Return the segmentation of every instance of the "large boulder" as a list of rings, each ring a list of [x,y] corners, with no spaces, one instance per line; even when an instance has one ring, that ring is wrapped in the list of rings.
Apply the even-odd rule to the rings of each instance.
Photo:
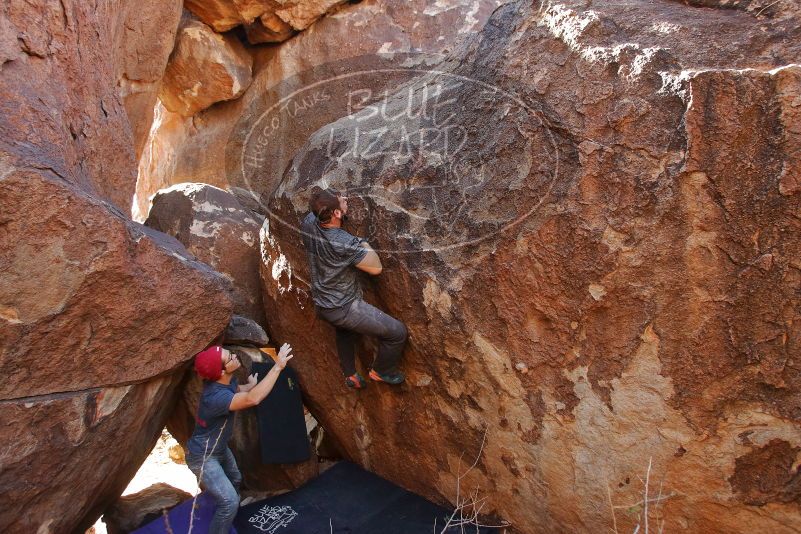
[[[246,317],[238,315],[233,315],[224,333],[223,338],[225,344],[256,347],[257,348],[266,347],[269,343],[269,337],[261,326],[256,322]]]
[[[234,99],[241,95],[247,88],[251,81],[252,57],[235,35],[228,34],[222,35],[215,32],[203,22],[188,18],[179,30],[176,44],[168,64],[160,87],[159,98],[166,108],[185,117],[190,117],[196,113],[218,102]]]
[[[178,0],[146,0],[141,2],[124,2],[117,16],[125,19],[116,26],[115,41],[115,55],[117,59],[117,91],[123,102],[132,130],[136,159],[140,157],[149,133],[153,119],[153,110],[158,98],[159,87],[170,55],[173,49],[182,11],[182,2]]]
[[[175,165],[174,158],[170,155],[175,146],[180,146],[187,134],[187,130],[194,130],[193,118],[170,112],[158,99],[152,112],[154,116],[152,129],[159,134],[149,136],[141,157],[139,160],[138,175],[151,177],[147,189],[138,186],[134,196],[131,211],[132,218],[137,221],[144,222],[148,215],[153,196],[161,189],[165,189],[176,183],[172,179],[172,169]],[[221,187],[225,187],[226,181],[222,178],[217,182],[213,182],[208,179],[204,182]],[[182,182],[191,182],[190,178]]]
[[[143,2],[126,0],[94,8],[84,3],[10,2],[0,15],[0,62],[3,66],[2,93],[10,98],[5,98],[0,147],[22,165],[49,168],[66,180],[92,190],[126,212],[130,209],[136,178],[133,162],[138,158],[150,131],[159,84],[173,46],[181,12],[180,0],[147,0]],[[77,37],[83,31],[104,46],[83,46]],[[36,140],[26,146],[15,145],[15,139]],[[115,131],[113,138],[102,134],[107,131]]]
[[[416,51],[432,62],[439,53],[451,49],[459,39],[480,29],[493,10],[508,0],[443,0],[432,6],[428,0],[393,2],[385,0],[365,0],[355,5],[344,5],[335,13],[318,20],[313,31],[304,31],[277,47],[265,47],[254,50],[254,80],[239,99],[219,103],[189,119],[163,109],[159,110],[141,162],[136,193],[136,220],[142,220],[147,216],[148,199],[160,189],[182,182],[203,182],[235,192],[243,201],[253,201],[250,192],[255,189],[266,191],[277,185],[286,166],[311,133],[320,127],[348,113],[346,106],[339,105],[353,90],[369,90],[376,95],[397,85],[397,75],[352,78],[350,87],[343,81],[341,92],[329,94],[337,100],[336,104],[320,100],[326,96],[310,91],[295,99],[299,104],[291,107],[293,128],[282,128],[282,138],[260,140],[258,134],[251,137],[257,149],[267,144],[268,153],[251,158],[253,168],[243,174],[233,159],[242,154],[236,148],[254,128],[267,109],[274,105],[288,113],[291,109],[282,102],[307,80],[339,75],[344,71],[367,71],[383,67],[372,60],[387,54]],[[367,63],[349,62],[352,57],[367,57]],[[270,26],[280,33],[282,25]],[[248,26],[251,35],[256,30]],[[213,2],[228,5],[232,2]]]
[[[186,0],[186,8],[201,20],[219,32],[225,32],[245,22],[251,22],[256,18],[269,9],[272,4],[272,0]]]
[[[498,9],[480,34],[458,53],[376,105],[369,105],[318,130],[294,157],[269,205],[261,240],[266,307],[277,311],[270,325],[273,336],[293,343],[311,410],[349,458],[406,487],[442,501],[480,489],[485,511],[498,514],[523,533],[630,531],[648,519],[668,531],[721,532],[794,532],[800,529],[797,459],[801,444],[801,377],[797,361],[801,339],[801,236],[798,231],[801,68],[791,65],[801,54],[800,19],[759,12],[688,7],[682,3],[620,0],[591,4],[579,0],[555,3],[520,2]],[[369,240],[385,260],[382,276],[365,282],[367,298],[407,324],[411,338],[402,364],[408,381],[397,389],[373,383],[356,395],[343,389],[331,327],[315,318],[309,295],[307,262],[297,227],[315,186],[340,188],[351,195],[350,231]],[[375,355],[370,343],[359,356],[365,369]],[[465,478],[458,477],[477,456],[476,468]]]
[[[3,72],[0,78],[0,153],[5,161],[21,168],[43,169],[112,203],[124,211],[129,210],[136,180],[132,132],[126,112],[116,88],[120,61],[113,52],[122,52],[115,45],[114,35],[119,33],[126,18],[108,3],[95,7],[84,2],[54,3],[39,0],[30,2],[5,2],[0,16],[0,64]],[[135,2],[117,2],[122,6]]]
[[[171,405],[180,376],[173,374],[136,384],[5,401],[0,419],[3,430],[4,453],[0,459],[0,505],[0,525],[4,532],[84,532],[123,491],[153,446],[165,423],[167,413],[164,407]]]
[[[135,53],[125,45],[142,41],[120,37],[129,27],[150,31],[159,24],[137,24],[134,2],[8,2],[0,12],[0,103],[0,270],[0,370],[5,374],[0,394],[4,407],[0,420],[2,451],[0,458],[0,529],[4,532],[71,532],[85,529],[118,497],[153,446],[176,399],[176,388],[192,355],[221,333],[233,311],[228,280],[193,258],[178,241],[127,219],[135,178],[134,136],[117,85],[124,58]],[[170,45],[162,44],[152,56],[141,47],[143,67]],[[157,31],[171,32],[167,24]]]
[[[251,44],[270,43],[282,42],[295,34],[295,29],[272,12],[269,12],[262,15],[251,23],[245,25],[246,37]]]
[[[337,6],[346,2],[346,0],[276,0],[278,6],[271,11],[275,17],[287,23],[295,30],[299,31],[307,28],[328,11]]]
[[[262,303],[258,270],[260,262],[258,247],[258,236],[264,217],[243,207],[233,195],[221,189],[205,184],[189,183],[179,184],[158,192],[153,199],[146,226],[175,237],[198,259],[206,263],[230,279],[234,287],[234,313],[248,317],[266,327]]]
[[[193,259],[177,241],[110,212],[107,205],[46,175],[9,168],[0,183],[0,200],[5,208],[0,218],[4,231],[0,237],[0,266],[4,273],[0,283],[0,367],[5,377],[0,392],[4,405],[1,440],[21,447],[0,458],[0,487],[6,488],[1,497],[0,527],[5,531],[36,531],[41,526],[52,532],[71,531],[79,526],[87,527],[123,490],[152,447],[170,413],[186,362],[224,329],[231,312],[230,288],[225,278]]]
[[[0,217],[4,230],[0,237],[0,264],[5,275],[0,280],[1,339],[0,370],[5,377],[0,388],[0,399],[17,399],[143,381],[178,368],[225,328],[231,313],[230,285],[225,278],[192,257],[177,240],[110,212],[107,205],[51,177],[37,173],[9,168],[0,183],[0,196],[4,209]]]
[[[280,21],[295,30],[304,30],[333,7],[345,3],[346,0],[233,0],[186,0],[186,7],[199,18],[219,32],[225,32],[241,24],[250,24],[260,17]]]

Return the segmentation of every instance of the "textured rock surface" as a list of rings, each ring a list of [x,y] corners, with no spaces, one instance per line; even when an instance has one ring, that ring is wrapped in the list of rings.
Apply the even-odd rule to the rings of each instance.
[[[224,328],[232,309],[226,280],[198,262],[188,259],[188,254],[178,242],[109,212],[108,206],[41,174],[5,170],[9,172],[0,183],[0,200],[5,208],[0,218],[4,231],[0,240],[0,265],[4,274],[0,283],[0,367],[5,377],[3,389],[2,441],[16,444],[0,457],[1,528],[8,532],[35,532],[39,524],[49,532],[67,532],[94,520],[104,508],[120,494],[154,444],[172,407],[174,386],[183,374],[183,364]],[[108,447],[124,439],[125,447]]]
[[[147,0],[135,2],[124,2],[119,17],[124,17],[124,21],[117,26],[115,37],[118,76],[117,81],[117,90],[123,102],[132,130],[136,158],[139,158],[149,133],[153,118],[153,110],[158,97],[159,87],[168,59],[173,48],[182,10],[182,2],[178,0]]]
[[[525,532],[596,532],[610,528],[614,504],[635,512],[646,470],[664,498],[652,506],[652,525],[665,518],[665,531],[730,532],[797,532],[801,402],[798,370],[801,273],[799,231],[801,73],[797,67],[780,68],[801,56],[797,0],[788,0],[517,3],[500,10],[475,41],[437,69],[464,77],[430,93],[441,79],[430,75],[382,107],[370,107],[321,131],[294,157],[312,132],[350,111],[315,113],[318,100],[292,102],[292,122],[259,173],[240,180],[225,167],[229,139],[242,135],[240,117],[259,110],[277,80],[287,92],[313,79],[307,69],[353,55],[451,48],[456,36],[480,28],[496,2],[387,2],[366,0],[319,21],[313,30],[257,55],[257,81],[243,97],[178,121],[163,112],[154,133],[171,139],[149,139],[139,200],[175,182],[202,180],[268,199],[295,158],[271,207],[274,216],[264,233],[262,273],[275,337],[294,343],[310,406],[347,456],[413,490],[452,501],[461,459],[475,456],[486,430],[482,459],[461,488],[481,487],[488,507]],[[227,324],[230,307],[223,282],[188,257],[179,245],[129,222],[109,202],[126,212],[133,192],[135,138],[149,120],[129,117],[140,104],[121,100],[130,52],[124,28],[155,27],[127,2],[9,2],[0,9],[0,367],[4,373],[0,481],[0,531],[79,532],[117,497],[159,434],[185,361]],[[388,391],[375,384],[356,395],[342,389],[330,328],[314,319],[305,287],[305,258],[291,226],[302,214],[310,186],[320,177],[353,193],[353,229],[381,248],[386,273],[368,285],[368,297],[410,325],[406,386]],[[316,471],[314,462],[288,470],[255,468],[254,419],[243,413],[233,445],[254,486],[291,487]],[[183,428],[190,428],[197,383],[181,395]],[[169,38],[159,35],[145,62],[157,66]],[[406,81],[388,77],[362,88],[377,93]],[[260,1],[234,3],[252,24]],[[423,95],[438,95],[436,112],[422,114]],[[616,519],[621,531],[632,530],[634,518],[621,512]]]
[[[122,492],[152,448],[165,423],[166,413],[164,407],[170,404],[174,395],[177,375],[171,375],[134,385],[94,389],[81,392],[24,399],[1,401],[0,422],[3,429],[3,441],[14,446],[4,447],[0,459],[0,525],[4,532],[83,532]]]
[[[0,93],[2,100],[0,111],[0,152],[5,161],[16,166],[45,169],[64,180],[93,192],[127,212],[135,186],[133,139],[127,116],[116,89],[119,61],[110,51],[117,51],[114,35],[119,33],[125,14],[116,10],[118,6],[107,3],[97,6],[78,1],[48,2],[43,1],[5,2],[0,13]]]
[[[345,0],[233,0],[185,0],[186,7],[199,18],[219,32],[227,31],[241,24],[248,24],[253,23],[255,19],[266,16],[268,20],[276,19],[296,30],[303,30],[307,28],[330,9],[345,2]]]
[[[243,93],[251,81],[252,58],[239,40],[233,35],[222,35],[215,32],[204,23],[196,20],[188,19],[179,30],[175,46],[162,80],[159,97],[164,106],[171,111],[188,117],[218,102],[234,99]]]
[[[294,30],[304,30],[329,10],[340,4],[344,4],[345,0],[277,0],[279,6],[273,10],[275,16],[289,24]]]
[[[245,25],[246,34],[248,41],[252,44],[282,42],[295,34],[294,28],[273,13],[269,12],[262,15],[251,23]]]
[[[161,516],[164,510],[168,510],[188,499],[192,498],[192,494],[164,483],[156,483],[139,492],[119,498],[103,515],[103,521],[106,525],[108,534],[126,534],[135,530],[139,527]]]
[[[258,235],[264,217],[241,206],[233,195],[223,190],[204,184],[189,183],[177,185],[159,192],[153,199],[153,206],[145,224],[149,227],[174,237],[184,245],[190,253],[230,279],[234,287],[234,313],[246,316],[265,326],[264,312],[260,293]]]
[[[742,11],[763,19],[768,18],[775,20],[796,18],[798,14],[798,4],[797,0],[784,0],[780,1],[768,0],[673,0],[680,1],[690,6],[713,8],[728,9]]]
[[[800,67],[782,67],[797,60],[801,53],[798,19],[753,12],[689,7],[677,2],[515,4],[499,9],[476,39],[433,73],[398,92],[382,110],[371,106],[320,129],[295,157],[273,199],[263,233],[265,306],[281,311],[270,321],[273,336],[293,343],[311,410],[350,458],[407,487],[438,499],[453,500],[460,458],[473,459],[487,431],[482,458],[461,489],[480,486],[489,511],[509,519],[520,532],[596,532],[612,528],[613,502],[620,531],[632,531],[637,517],[623,511],[642,499],[647,471],[650,487],[652,525],[665,520],[665,531],[722,532],[798,532],[797,454],[801,443],[801,405],[799,363],[801,288],[798,175]],[[368,298],[408,324],[411,340],[405,356],[406,385],[392,390],[374,384],[357,396],[342,391],[331,327],[315,319],[308,293],[306,259],[295,228],[315,183],[350,191],[352,232],[368,238],[386,260],[382,277],[366,282]],[[371,362],[374,347],[367,345],[361,356],[364,368]],[[422,95],[440,95],[424,109]]]
[[[181,1],[148,0],[144,2],[120,1],[104,4],[96,9],[84,3],[13,2],[4,7],[0,15],[0,64],[4,65],[0,89],[6,107],[1,124],[4,151],[13,154],[18,163],[35,167],[48,167],[68,181],[89,187],[127,212],[130,206],[136,179],[131,163],[140,154],[149,133],[160,80],[172,49],[181,12]],[[84,46],[78,53],[80,34],[91,35],[97,40],[97,46]],[[106,128],[117,134],[112,138],[102,136]],[[16,144],[22,139],[35,141],[22,146]]]
[[[4,231],[0,237],[0,266],[4,274],[0,282],[1,337],[0,370],[6,378],[0,388],[0,400],[50,394],[141,381],[179,367],[227,325],[230,314],[230,287],[223,277],[192,258],[178,241],[110,212],[108,206],[43,174],[8,170],[0,185],[0,201],[5,208],[0,216]]]
[[[188,182],[192,180],[187,174],[187,180],[172,181],[172,177],[176,166],[176,159],[173,153],[175,146],[181,146],[188,132],[195,131],[194,123],[196,118],[186,118],[177,113],[173,113],[167,110],[159,100],[154,108],[154,116],[152,131],[159,134],[149,136],[145,145],[142,156],[139,161],[138,175],[150,177],[146,187],[138,184],[131,210],[132,218],[137,221],[144,222],[148,215],[153,196],[159,191],[177,183]],[[215,183],[208,179],[204,182],[221,187],[225,187],[225,178]]]
[[[143,80],[158,76],[158,64],[169,45],[171,26],[133,2],[6,2],[0,10],[0,266],[0,364],[4,379],[0,394],[3,412],[0,416],[0,532],[72,532],[87,528],[122,491],[154,444],[175,399],[175,388],[187,360],[226,327],[232,308],[227,280],[193,259],[177,241],[126,219],[135,185],[134,138],[121,96],[120,75]],[[158,31],[149,45],[147,31]],[[163,4],[166,19],[172,4]]]
[[[266,190],[277,185],[282,173],[292,156],[315,130],[347,113],[341,106],[324,105],[318,100],[301,115],[292,117],[294,128],[284,129],[281,140],[270,141],[272,152],[267,161],[255,160],[256,172],[244,176],[228,164],[232,155],[230,146],[242,142],[241,137],[253,129],[253,123],[268,107],[267,101],[288,95],[313,76],[320,77],[322,73],[311,73],[312,69],[327,65],[331,74],[344,67],[358,71],[357,64],[341,64],[346,58],[396,52],[420,51],[427,56],[450,49],[458,39],[480,29],[490,14],[504,0],[443,0],[432,5],[422,0],[401,3],[382,0],[365,0],[357,5],[346,6],[316,22],[314,31],[303,32],[276,48],[268,47],[255,53],[254,80],[248,90],[237,100],[218,104],[188,120],[170,113],[159,112],[141,164],[137,185],[138,219],[146,217],[149,197],[159,189],[181,182],[202,182],[236,191],[241,199],[247,199],[251,190]],[[397,81],[391,77],[371,77],[369,86],[376,94]],[[346,91],[338,97],[348,97]]]
[[[5,107],[0,124],[2,149],[12,155],[17,163],[37,168],[46,167],[66,180],[92,190],[127,212],[130,207],[136,179],[131,163],[139,154],[149,132],[159,82],[171,51],[181,11],[181,2],[175,0],[138,2],[120,0],[95,7],[85,3],[10,2],[0,13],[0,62],[3,72],[0,88]],[[82,46],[80,39],[90,34],[95,46]],[[104,136],[105,131],[115,131],[115,137]]]
[[[243,23],[250,22],[269,9],[272,0],[238,0],[234,1],[224,0],[185,0],[186,8],[204,22],[219,32],[225,32]]]
[[[233,435],[229,445],[235,456],[243,476],[243,488],[256,491],[282,491],[294,489],[318,474],[318,462],[315,454],[306,462],[295,464],[262,464],[260,451],[258,426],[255,409],[249,409],[237,413]],[[198,401],[202,390],[202,381],[195,372],[187,372],[175,409],[167,420],[167,428],[171,435],[183,445],[187,442],[194,427]],[[245,347],[227,346],[237,353],[243,365],[236,375],[241,384],[247,380],[253,361],[264,361],[264,356],[258,351]]]
[[[269,338],[263,328],[257,323],[251,319],[238,315],[234,315],[226,328],[224,335],[224,344],[252,346],[260,348],[265,347],[269,344]]]

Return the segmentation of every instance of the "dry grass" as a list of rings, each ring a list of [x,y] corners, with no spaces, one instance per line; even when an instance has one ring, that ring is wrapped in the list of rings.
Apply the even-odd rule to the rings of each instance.
[[[607,482],[607,496],[612,515],[612,533],[620,534],[617,519],[617,511],[622,510],[630,515],[636,514],[636,522],[631,534],[651,534],[651,514],[655,515],[657,522],[657,534],[663,534],[665,521],[659,512],[660,505],[665,501],[676,496],[676,493],[663,494],[663,486],[661,481],[656,496],[651,496],[651,480],[652,458],[649,458],[645,479],[640,479],[643,485],[643,495],[642,499],[634,503],[619,505],[613,505],[611,490]]]
[[[486,443],[487,433],[485,429],[479,451],[474,461],[467,470],[462,472],[461,464],[464,453],[460,457],[457,469],[456,490],[455,508],[442,528],[439,534],[445,534],[450,529],[458,528],[461,534],[472,531],[478,532],[480,528],[505,528],[511,525],[507,522],[497,525],[484,524],[480,520],[481,513],[486,503],[486,497],[480,497],[480,487],[477,487],[467,495],[463,495],[462,486],[463,479],[478,465]],[[436,534],[437,530],[436,519],[433,527]]]

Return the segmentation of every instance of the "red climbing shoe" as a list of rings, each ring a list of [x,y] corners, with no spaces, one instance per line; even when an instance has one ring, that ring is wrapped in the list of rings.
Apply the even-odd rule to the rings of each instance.
[[[345,383],[348,388],[355,389],[362,389],[366,387],[366,382],[362,376],[357,372],[352,375],[345,378]]]
[[[373,380],[378,382],[382,382],[394,385],[396,385],[401,383],[406,379],[403,373],[397,370],[384,373],[379,373],[372,368],[369,373],[369,377]]]

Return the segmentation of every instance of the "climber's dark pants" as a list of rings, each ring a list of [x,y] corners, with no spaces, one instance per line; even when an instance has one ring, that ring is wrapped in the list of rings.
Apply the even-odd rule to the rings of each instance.
[[[407,330],[405,325],[401,322],[361,299],[358,299],[349,304],[338,308],[316,308],[318,316],[322,318],[335,327],[336,335],[336,343],[341,367],[345,376],[351,376],[356,372],[355,363],[355,345],[360,335],[364,334],[378,337],[379,341],[378,353],[372,367],[379,373],[386,373],[395,370],[401,357],[407,338]]]

